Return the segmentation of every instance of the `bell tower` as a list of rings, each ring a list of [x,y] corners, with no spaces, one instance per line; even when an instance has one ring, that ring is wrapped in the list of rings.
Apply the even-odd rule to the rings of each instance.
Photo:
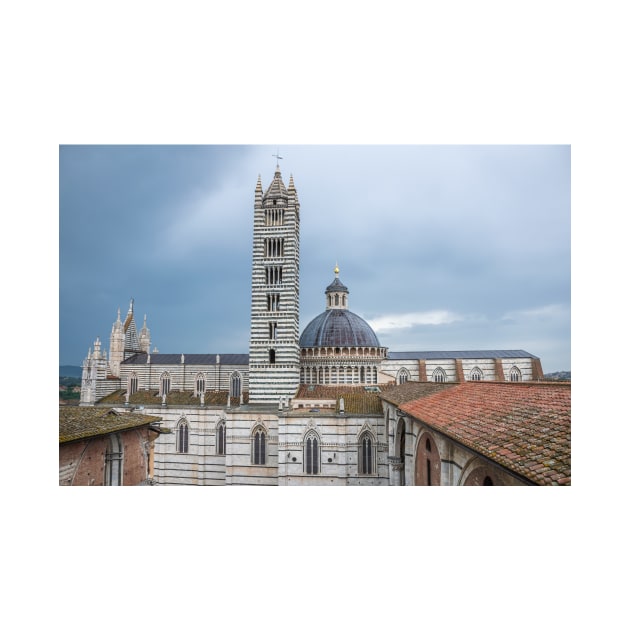
[[[249,403],[277,403],[282,396],[286,399],[293,397],[299,385],[299,226],[300,222],[298,198],[292,175],[286,188],[277,163],[273,180],[264,194],[259,175],[255,191],[252,276],[252,297],[249,360]]]

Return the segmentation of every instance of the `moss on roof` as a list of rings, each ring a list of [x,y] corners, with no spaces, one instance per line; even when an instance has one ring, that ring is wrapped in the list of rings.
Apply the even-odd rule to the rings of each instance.
[[[399,405],[401,410],[416,419],[537,484],[550,485],[571,485],[571,383],[537,382],[476,382],[470,381]]]
[[[383,412],[381,400],[377,391],[370,391],[364,386],[351,386],[301,385],[294,398],[296,399],[317,400],[336,400],[335,412],[339,414],[340,408],[340,398],[344,399],[344,414],[369,415],[382,415]]]
[[[160,417],[130,412],[120,412],[110,409],[98,407],[59,406],[59,443],[64,443],[135,428],[160,421]]]
[[[179,391],[172,391],[166,397],[166,404],[172,406],[201,406],[201,398],[190,391],[181,392]],[[129,404],[134,406],[141,405],[154,406],[162,404],[162,398],[157,390],[141,390],[129,396]],[[227,406],[228,391],[223,391],[206,391],[204,395],[204,406]],[[126,390],[118,390],[98,400],[98,404],[113,405],[123,405],[126,401]],[[230,402],[231,406],[238,406],[240,403],[240,398],[236,397],[231,397]],[[243,392],[243,403],[247,405],[248,399],[248,392]]]
[[[381,392],[380,397],[386,401],[397,405],[426,396],[431,395],[440,391],[453,387],[456,383],[441,383],[412,381],[408,381],[399,385],[392,384],[386,387],[381,387]]]

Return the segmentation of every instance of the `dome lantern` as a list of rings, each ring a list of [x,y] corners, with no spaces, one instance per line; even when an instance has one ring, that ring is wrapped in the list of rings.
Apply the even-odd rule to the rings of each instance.
[[[334,271],[335,277],[332,283],[327,287],[325,292],[326,296],[326,309],[348,309],[348,295],[349,291],[347,287],[340,282],[339,277],[339,269],[336,264]]]

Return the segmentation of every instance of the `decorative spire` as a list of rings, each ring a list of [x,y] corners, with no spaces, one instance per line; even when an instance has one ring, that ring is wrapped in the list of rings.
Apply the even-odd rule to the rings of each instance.
[[[115,333],[123,334],[123,325],[121,321],[120,314],[121,312],[119,307],[117,310],[117,318],[115,322],[113,323],[112,328],[112,335],[117,334]],[[111,344],[110,346],[110,351],[111,349]]]
[[[263,192],[261,179],[261,175],[259,174],[255,189],[254,202],[254,208],[260,208],[262,204]]]

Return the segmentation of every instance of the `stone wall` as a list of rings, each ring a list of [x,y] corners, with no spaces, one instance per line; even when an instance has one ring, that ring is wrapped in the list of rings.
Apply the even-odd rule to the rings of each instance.
[[[60,445],[59,450],[59,485],[86,486],[105,486],[106,451],[110,443],[110,435],[105,435]],[[146,427],[131,430],[118,432],[123,454],[122,463],[122,481],[120,485],[131,486],[139,485],[147,482],[151,465],[152,450],[155,433]]]

